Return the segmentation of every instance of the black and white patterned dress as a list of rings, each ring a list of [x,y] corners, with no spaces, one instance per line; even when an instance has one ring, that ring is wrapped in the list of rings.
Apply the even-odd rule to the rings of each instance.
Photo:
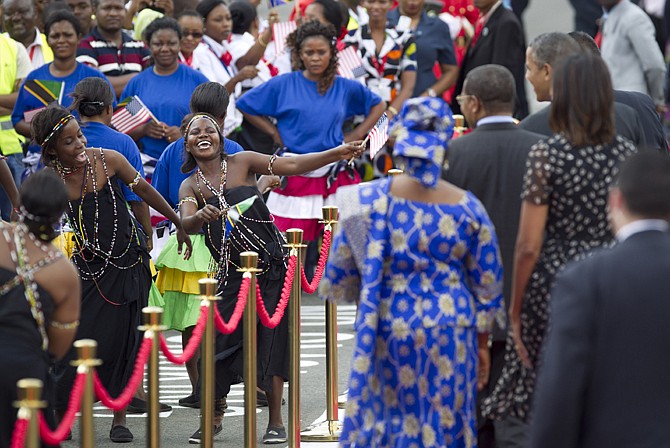
[[[529,153],[522,199],[537,205],[548,205],[548,213],[542,249],[536,265],[528,282],[523,301],[521,316],[523,342],[528,351],[533,368],[526,369],[517,355],[511,335],[507,337],[504,369],[492,393],[484,402],[482,411],[489,419],[500,420],[511,415],[527,421],[534,391],[539,358],[544,336],[549,324],[550,294],[556,275],[561,272],[567,263],[587,257],[593,250],[611,244],[613,236],[610,230],[606,211],[609,190],[617,174],[620,163],[632,155],[636,150],[635,146],[623,137],[617,136],[612,144],[605,146],[574,147],[561,135],[555,135],[537,143]]]

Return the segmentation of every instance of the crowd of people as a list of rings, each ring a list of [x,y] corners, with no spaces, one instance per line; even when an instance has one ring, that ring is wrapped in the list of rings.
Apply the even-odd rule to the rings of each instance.
[[[528,2],[445,0],[441,8],[422,0],[302,1],[293,8],[294,30],[285,36],[277,9],[263,16],[254,0],[62,1],[3,0],[0,42],[0,247],[0,366],[0,447],[9,446],[15,418],[16,380],[29,376],[44,380],[48,424],[55,425],[66,411],[75,378],[73,339],[97,339],[100,383],[115,397],[127,386],[141,343],[141,309],[149,303],[164,307],[164,325],[180,332],[185,347],[199,318],[198,279],[216,278],[219,311],[225,321],[231,317],[242,280],[240,254],[251,249],[259,254],[258,284],[267,310],[277,308],[289,259],[283,231],[296,227],[304,230],[304,240],[318,247],[322,206],[337,204],[342,214],[319,293],[324,300],[356,302],[355,343],[341,443],[344,447],[431,447],[664,446],[663,428],[652,421],[669,417],[662,350],[670,344],[661,324],[670,313],[663,297],[670,211],[670,163],[663,122],[666,111],[664,41],[655,42],[663,23],[629,0],[598,0],[603,15],[593,27],[569,33],[547,32],[526,43],[520,15]],[[288,316],[274,330],[258,325],[258,387],[270,413],[263,443],[284,443],[287,438],[281,410],[284,383],[288,380]],[[217,335],[214,434],[222,432],[227,395],[243,374],[241,325],[231,335]],[[134,437],[125,414],[146,411],[146,395],[140,386],[129,408],[115,411],[108,436],[114,442],[131,442]],[[198,352],[186,365],[193,393],[179,400],[179,406],[200,408]],[[367,135],[385,116],[389,140],[372,159],[366,149]],[[526,81],[547,106],[531,114],[525,89]],[[122,129],[114,119],[117,111],[142,118]],[[470,130],[456,132],[454,112],[462,114]],[[202,427],[183,439],[200,444]],[[155,233],[170,233],[154,251]],[[621,334],[628,325],[635,328],[634,339]],[[391,166],[403,172],[387,178]]]

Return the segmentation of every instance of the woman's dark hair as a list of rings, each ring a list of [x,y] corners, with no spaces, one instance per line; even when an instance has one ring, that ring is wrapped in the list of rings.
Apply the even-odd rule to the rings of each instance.
[[[181,167],[181,173],[189,173],[197,167],[197,163],[191,153],[186,150],[187,140],[189,130],[188,125],[196,115],[202,118],[203,116],[207,117],[217,123],[219,122],[215,117],[207,113],[197,112],[185,117],[182,122],[181,129],[184,136],[184,162]],[[217,127],[220,140],[220,152],[225,158],[224,143],[224,137],[219,127]],[[189,121],[186,121],[187,117]]]
[[[323,9],[323,14],[326,20],[331,24],[332,24],[336,31],[336,37],[339,37],[340,34],[344,25],[343,11],[341,7],[341,3],[333,0],[316,0],[312,3],[320,5]],[[348,14],[347,17],[348,20]]]
[[[214,8],[220,5],[226,6],[226,3],[222,0],[205,0],[201,2],[196,6],[196,11],[202,16],[205,21],[208,16]]]
[[[52,166],[55,156],[51,153],[59,137],[63,130],[63,127],[57,130],[44,146],[42,146],[43,142],[51,133],[60,120],[70,115],[69,111],[63,107],[55,103],[48,106],[43,110],[36,114],[31,121],[31,134],[35,142],[42,147],[41,154],[41,161],[46,166]]]
[[[156,31],[167,29],[175,31],[180,41],[182,37],[182,32],[181,28],[176,20],[170,17],[162,17],[155,20],[148,25],[145,29],[143,33],[143,37],[145,42],[149,44],[154,33],[158,32]]]
[[[80,116],[88,117],[92,117],[100,115],[105,111],[107,107],[113,104],[114,99],[114,95],[107,81],[101,78],[95,77],[90,77],[82,80],[76,85],[71,95],[74,100],[72,104],[68,109],[72,111],[76,110]]]
[[[301,47],[308,38],[318,37],[322,38],[330,44],[331,58],[328,66],[319,80],[317,84],[317,89],[320,94],[325,94],[327,90],[331,87],[335,79],[337,68],[338,59],[337,55],[336,38],[335,30],[332,25],[324,25],[317,21],[309,21],[301,26],[287,37],[287,45],[291,50],[291,64],[293,70],[304,70],[305,68],[300,57]]]
[[[58,235],[54,228],[60,220],[68,205],[68,194],[63,181],[52,170],[44,169],[29,176],[22,184],[20,190],[20,196],[21,204],[25,212],[22,218],[29,231],[42,241],[49,242]]]
[[[229,103],[229,95],[225,87],[221,84],[217,82],[207,82],[201,84],[194,89],[190,101],[190,109],[192,113],[203,113],[208,114],[214,117],[218,120],[225,117]]]
[[[204,20],[200,13],[194,10],[188,9],[190,10],[185,10],[181,12],[176,16],[175,15],[175,20],[179,21],[182,17],[193,17],[201,20],[202,21]]]
[[[83,29],[79,21],[76,17],[71,11],[67,10],[56,10],[48,16],[44,26],[45,31],[45,35],[48,37],[51,28],[56,22],[66,21],[71,23],[75,31],[78,36],[82,36],[83,32]]]
[[[552,91],[553,95],[550,112],[550,126],[554,132],[563,133],[571,144],[575,146],[600,145],[609,144],[613,141],[615,134],[613,88],[609,71],[601,57],[582,52],[570,56],[561,61],[553,74]]]
[[[251,4],[246,1],[235,1],[229,5],[229,9],[233,23],[232,30],[232,34],[243,34],[249,31],[253,22],[254,22],[257,17],[257,11]]]

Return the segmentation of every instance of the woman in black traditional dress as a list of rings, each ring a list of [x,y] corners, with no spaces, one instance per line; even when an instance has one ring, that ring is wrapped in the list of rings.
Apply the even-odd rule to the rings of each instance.
[[[191,243],[177,215],[165,201],[120,154],[114,151],[86,147],[87,142],[76,120],[67,110],[59,106],[50,106],[35,116],[31,125],[34,139],[42,148],[42,162],[59,174],[67,188],[69,200],[66,215],[66,222],[74,234],[75,246],[72,257],[82,281],[82,316],[77,338],[90,338],[98,341],[97,356],[104,362],[97,370],[102,383],[112,396],[118,396],[126,386],[131,375],[142,338],[137,328],[142,323],[141,310],[147,304],[151,278],[145,235],[128,210],[117,179],[123,182],[149,205],[171,220],[176,226],[180,253],[184,242],[187,246],[183,256],[190,256]],[[75,357],[73,349],[57,368],[62,376],[58,382],[56,410],[65,411],[76,371],[68,362]],[[114,442],[130,442],[134,436],[126,426],[125,410],[115,411],[109,438]]]
[[[72,343],[79,321],[80,284],[77,272],[51,242],[56,235],[53,228],[60,220],[67,206],[67,194],[61,180],[53,173],[44,171],[29,177],[23,184],[21,190],[21,213],[19,222],[15,224],[0,222],[0,372],[0,448],[9,448],[18,410],[11,405],[17,398],[17,381],[23,378],[37,378],[45,383],[43,398],[50,404],[48,370],[51,357],[60,358],[65,355]]]
[[[240,265],[240,253],[246,251],[258,252],[258,281],[266,309],[273,314],[279,301],[285,275],[288,256],[284,238],[277,228],[258,190],[255,175],[295,175],[314,170],[327,164],[359,156],[365,148],[358,141],[319,153],[279,158],[249,151],[229,156],[223,151],[221,130],[216,120],[208,114],[196,114],[185,128],[185,161],[182,172],[197,171],[182,183],[180,190],[180,212],[187,232],[195,233],[204,228],[206,244],[219,265],[217,276],[220,282],[219,293],[223,298],[216,303],[224,320],[229,321],[236,303],[243,274],[236,270]],[[258,386],[268,392],[269,414],[268,428],[263,439],[265,443],[282,443],[286,438],[281,413],[283,382],[288,378],[288,319],[284,318],[276,329],[270,329],[258,324]],[[231,335],[217,334],[216,376],[215,434],[222,430],[223,409],[221,400],[229,391],[231,385],[243,374],[242,343],[242,325]],[[227,236],[223,237],[228,208],[243,201],[250,205]],[[200,442],[200,429],[188,440],[193,443]]]

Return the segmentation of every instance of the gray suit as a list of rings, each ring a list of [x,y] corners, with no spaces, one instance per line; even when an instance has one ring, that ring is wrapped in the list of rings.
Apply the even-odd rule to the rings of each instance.
[[[609,68],[612,78],[614,89],[636,91],[648,94],[657,106],[665,103],[664,87],[666,68],[662,54],[656,42],[654,26],[650,19],[642,9],[628,0],[621,0],[608,14],[603,26],[603,38],[601,50],[602,56]]]

